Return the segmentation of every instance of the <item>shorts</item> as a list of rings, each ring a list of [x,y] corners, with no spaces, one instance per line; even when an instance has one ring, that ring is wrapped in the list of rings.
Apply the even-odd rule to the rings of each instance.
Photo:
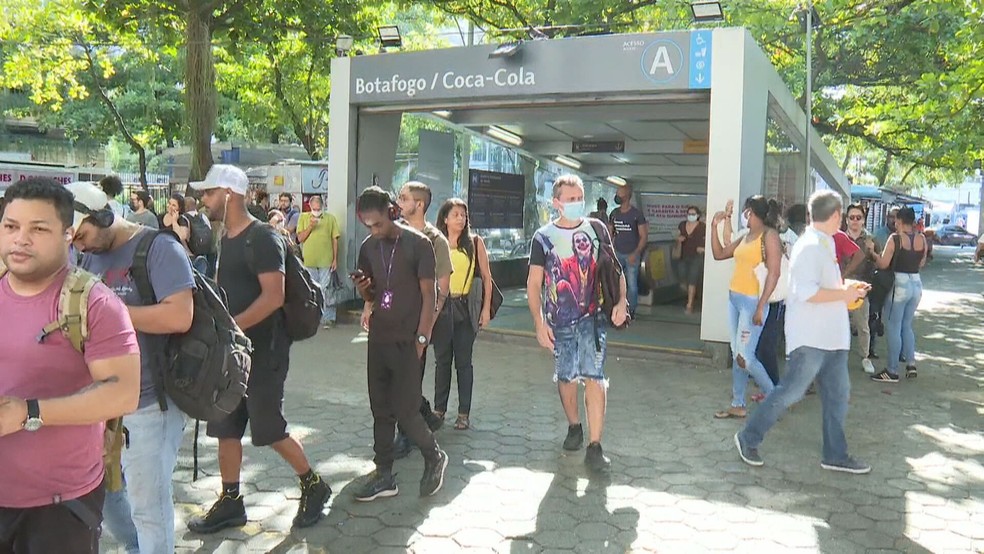
[[[284,388],[289,366],[289,350],[275,355],[271,350],[262,351],[254,350],[246,395],[235,411],[221,420],[209,421],[206,432],[208,436],[219,439],[243,439],[248,422],[250,428],[252,445],[260,447],[272,445],[288,437],[286,420],[283,412]]]
[[[553,328],[555,367],[554,381],[563,383],[578,382],[588,379],[599,381],[608,386],[604,371],[607,347],[606,330],[607,326],[604,316],[600,314],[592,317],[587,317],[570,326]]]
[[[703,255],[698,255],[693,257],[683,258],[678,261],[677,268],[677,272],[678,278],[681,284],[689,286],[694,286],[698,285],[703,274],[704,259]]]

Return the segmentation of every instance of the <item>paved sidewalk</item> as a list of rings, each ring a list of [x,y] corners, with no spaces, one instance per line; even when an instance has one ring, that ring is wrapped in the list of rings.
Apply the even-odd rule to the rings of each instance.
[[[247,447],[243,482],[250,521],[245,528],[203,538],[187,532],[185,522],[213,502],[220,487],[213,440],[200,439],[204,477],[191,483],[191,429],[176,472],[179,552],[336,552],[345,554],[399,552],[705,552],[984,552],[984,379],[982,269],[972,266],[967,253],[954,257],[943,248],[924,277],[927,289],[918,316],[919,378],[894,385],[870,383],[854,359],[852,400],[847,433],[853,453],[875,467],[869,476],[838,475],[821,469],[819,398],[809,396],[779,423],[760,448],[767,465],[753,469],[739,461],[731,439],[739,423],[712,420],[712,412],[728,405],[731,371],[652,360],[609,359],[608,370],[611,381],[605,448],[614,461],[609,479],[591,478],[583,466],[583,451],[569,455],[559,447],[566,430],[546,352],[530,346],[480,340],[475,351],[476,380],[472,431],[441,430],[438,439],[452,458],[445,487],[434,498],[418,499],[417,488],[423,465],[419,453],[397,463],[400,496],[364,504],[353,501],[354,479],[371,470],[371,423],[365,381],[365,340],[354,326],[342,326],[294,347],[286,409],[292,430],[335,491],[324,521],[306,531],[289,531],[299,494],[292,471],[271,451]],[[433,367],[425,382],[428,397],[433,393]],[[885,340],[878,341],[884,361]],[[107,539],[105,551],[117,551]]]

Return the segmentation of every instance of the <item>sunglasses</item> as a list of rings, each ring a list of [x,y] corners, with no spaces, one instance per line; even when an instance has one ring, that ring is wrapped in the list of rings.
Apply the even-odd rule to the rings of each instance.
[[[853,215],[848,217],[848,220],[855,221],[863,221],[865,217],[857,215]]]

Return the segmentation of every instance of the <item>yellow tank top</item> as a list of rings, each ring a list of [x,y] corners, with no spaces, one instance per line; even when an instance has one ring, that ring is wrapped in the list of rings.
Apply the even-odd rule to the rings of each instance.
[[[458,248],[451,250],[450,255],[452,264],[453,272],[450,278],[450,295],[454,297],[467,295],[471,288],[477,262],[472,259],[463,249]],[[471,265],[471,271],[468,270]]]
[[[735,267],[730,286],[731,291],[748,296],[759,297],[759,283],[753,269],[762,261],[762,243],[764,233],[755,240],[750,242],[743,240],[734,251]]]

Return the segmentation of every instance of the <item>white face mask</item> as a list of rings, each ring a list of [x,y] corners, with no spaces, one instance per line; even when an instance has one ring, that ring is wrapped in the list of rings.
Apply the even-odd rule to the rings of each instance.
[[[320,217],[322,213],[322,209],[314,210],[312,208],[311,212],[312,216],[316,217]]]
[[[748,228],[749,223],[749,219],[747,213],[743,211],[740,217],[740,224],[741,228]]]
[[[694,223],[698,221],[698,216],[696,215],[692,215],[688,214],[687,217],[687,221],[691,223]]]

